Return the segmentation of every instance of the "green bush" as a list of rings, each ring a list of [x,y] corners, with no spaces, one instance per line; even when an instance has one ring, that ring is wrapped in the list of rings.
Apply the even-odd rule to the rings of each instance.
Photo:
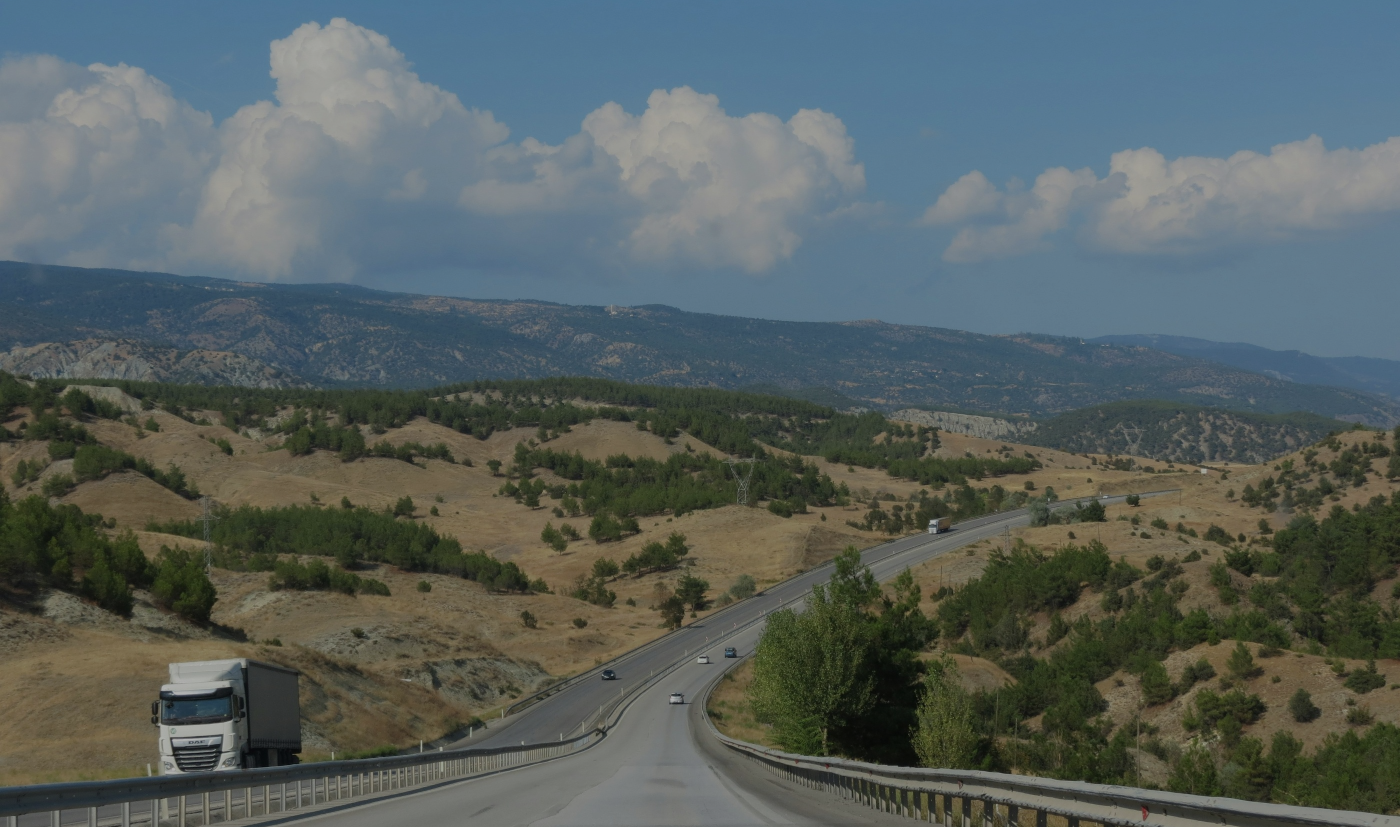
[[[1317,719],[1321,715],[1321,711],[1313,702],[1310,694],[1306,689],[1299,687],[1289,700],[1288,709],[1294,720],[1300,723],[1306,723]]]
[[[757,584],[753,577],[747,574],[741,574],[736,577],[734,582],[726,593],[734,600],[742,600],[753,596],[756,592]]]
[[[157,603],[190,620],[202,623],[207,623],[217,597],[215,589],[204,571],[202,557],[180,548],[171,549],[163,546],[156,560],[156,573],[150,590]]]
[[[313,559],[304,564],[294,558],[276,561],[269,581],[269,590],[334,591],[353,596],[359,593],[388,595],[388,589],[383,583],[369,578],[364,578],[340,568],[332,568],[320,559]],[[421,586],[427,582],[422,580],[418,591],[426,591]]]
[[[62,497],[74,489],[76,484],[72,476],[67,474],[53,474],[44,480],[41,489],[45,497]]]
[[[1387,682],[1386,677],[1378,673],[1375,661],[1370,659],[1364,669],[1357,669],[1351,672],[1344,683],[1347,688],[1358,694],[1365,694],[1385,686]]]

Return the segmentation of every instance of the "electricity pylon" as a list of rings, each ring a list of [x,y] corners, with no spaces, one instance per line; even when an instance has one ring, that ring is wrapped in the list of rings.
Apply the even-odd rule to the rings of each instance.
[[[212,551],[210,526],[212,521],[218,518],[211,514],[211,500],[207,495],[201,498],[204,547],[204,559],[206,576],[210,571],[212,564]]]
[[[726,459],[726,463],[730,468],[737,482],[737,504],[742,505],[748,505],[749,483],[757,460],[753,458],[742,458],[740,459]],[[748,465],[745,473],[741,475],[738,468],[739,464]]]

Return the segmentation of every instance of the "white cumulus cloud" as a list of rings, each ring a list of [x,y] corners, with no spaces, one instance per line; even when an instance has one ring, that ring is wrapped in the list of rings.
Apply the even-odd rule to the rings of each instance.
[[[959,227],[943,258],[957,263],[1019,255],[1042,246],[1050,236],[1071,227],[1076,242],[1091,250],[1134,255],[1196,255],[1224,248],[1294,239],[1345,228],[1362,217],[1400,209],[1400,137],[1360,149],[1327,149],[1317,136],[1276,146],[1267,154],[1243,150],[1227,158],[1185,157],[1169,160],[1151,147],[1112,154],[1107,175],[1100,180],[1091,170],[1046,169],[1028,192],[1013,183],[1003,190],[995,187],[979,172],[972,172],[952,184],[923,215],[923,224]]]
[[[96,64],[83,68],[49,56],[32,56],[0,62],[0,255],[11,258],[61,259],[79,264],[127,263],[157,257],[167,229],[190,216],[214,157],[216,135],[211,117],[174,98],[166,85],[133,66]]]
[[[338,17],[324,25],[309,22],[270,46],[274,99],[245,105],[221,124],[172,96],[168,86],[127,65],[79,67],[45,55],[0,63],[0,255],[84,264],[162,267],[278,279],[345,279],[363,272],[448,266],[568,271],[614,269],[640,263],[668,267],[735,267],[758,274],[792,256],[817,221],[849,212],[864,187],[864,171],[841,119],[820,110],[803,109],[785,121],[766,112],[731,117],[714,97],[684,87],[653,92],[640,115],[608,102],[585,116],[579,132],[554,146],[529,138],[513,142],[505,124],[415,74],[407,58],[382,35]]]

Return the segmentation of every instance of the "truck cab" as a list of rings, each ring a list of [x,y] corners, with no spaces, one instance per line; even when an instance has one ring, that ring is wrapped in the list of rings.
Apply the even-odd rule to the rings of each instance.
[[[299,673],[279,666],[243,659],[169,664],[170,682],[160,688],[159,699],[152,703],[152,723],[158,727],[161,775],[234,770],[294,763],[301,748],[298,685]]]

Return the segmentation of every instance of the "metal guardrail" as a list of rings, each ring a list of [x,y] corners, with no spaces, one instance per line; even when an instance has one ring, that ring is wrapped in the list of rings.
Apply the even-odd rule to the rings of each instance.
[[[0,788],[0,827],[19,827],[21,816],[43,813],[52,827],[69,824],[169,827],[189,827],[306,809],[311,806],[384,793],[442,781],[484,775],[573,754],[597,743],[606,733],[595,728],[579,736],[557,742],[513,747],[464,749],[371,759],[337,761],[244,771]],[[63,815],[75,811],[85,816],[81,823]]]
[[[1199,827],[1203,825],[1332,827],[1394,827],[1400,824],[1400,817],[1257,802],[989,772],[890,767],[840,759],[793,755],[732,739],[710,727],[716,738],[730,749],[760,763],[787,780],[883,811],[945,825],[1028,825],[1045,826],[1050,815],[1062,817],[1071,827],[1087,822],[1118,827]]]

